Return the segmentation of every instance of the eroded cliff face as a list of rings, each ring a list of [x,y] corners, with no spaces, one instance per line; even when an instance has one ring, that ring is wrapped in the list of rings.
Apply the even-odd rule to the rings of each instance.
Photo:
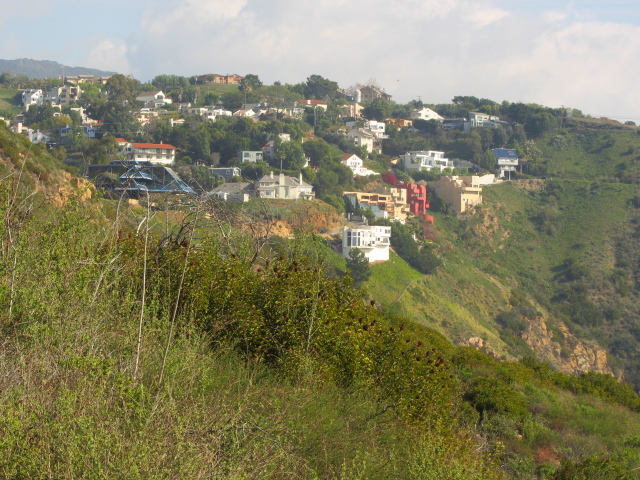
[[[521,334],[521,338],[526,342],[533,351],[537,360],[551,364],[558,370],[564,373],[575,375],[592,371],[622,377],[615,374],[608,361],[607,353],[603,348],[578,339],[562,324],[559,328],[564,338],[558,341],[554,334],[547,327],[544,317],[540,316],[528,321],[528,330]],[[494,348],[490,342],[478,337],[470,337],[465,344],[481,350],[495,358],[503,358]]]
[[[574,375],[591,371],[614,375],[613,371],[609,364],[606,351],[601,347],[578,339],[563,325],[558,326],[564,338],[560,339],[554,338],[554,334],[548,329],[544,318],[539,316],[529,321],[528,330],[520,336],[536,354],[538,360],[547,362],[553,365],[562,372]]]

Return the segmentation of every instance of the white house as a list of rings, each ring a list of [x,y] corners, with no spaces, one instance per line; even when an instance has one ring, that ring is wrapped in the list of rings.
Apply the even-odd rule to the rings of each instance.
[[[412,151],[400,156],[400,157],[404,164],[405,170],[428,170],[437,169],[441,171],[447,168],[453,168],[453,161],[446,158],[444,158],[444,152],[432,151]]]
[[[237,183],[224,183],[207,194],[227,201],[242,203],[248,202],[252,196],[253,190],[253,184],[245,182],[241,182]]]
[[[349,254],[352,248],[357,248],[363,251],[369,262],[384,261],[389,260],[389,251],[391,231],[391,227],[387,226],[363,226],[356,228],[349,228],[343,226],[342,255],[346,258],[350,258]]]
[[[263,161],[263,151],[242,151],[238,153],[239,160],[243,163],[254,163],[258,161]]]
[[[41,89],[34,89],[30,90],[24,90],[22,93],[22,103],[27,109],[31,105],[42,105],[44,99],[44,95]]]
[[[502,178],[512,179],[516,172],[519,162],[519,158],[516,151],[513,149],[491,149],[496,159],[497,167],[499,171],[499,177]]]
[[[256,114],[254,110],[248,109],[246,110],[239,110],[233,113],[234,118],[235,117],[247,117],[252,118],[256,116]]]
[[[233,112],[228,110],[220,109],[222,108],[216,108],[218,109],[213,109],[212,108],[211,113],[217,117],[218,116],[232,116],[233,114]]]
[[[27,137],[31,142],[35,144],[41,143],[49,143],[51,139],[50,132],[42,132],[39,130],[28,129],[27,133]]]
[[[374,141],[376,137],[373,133],[363,130],[358,130],[350,129],[347,133],[348,139],[357,147],[366,147],[369,152],[374,152]]]
[[[413,119],[432,120],[441,121],[445,119],[436,112],[429,108],[425,107],[423,108],[414,110],[411,115],[412,120]]]
[[[116,142],[120,149],[120,154],[126,157],[127,160],[144,161],[152,162],[156,164],[169,165],[173,164],[175,160],[176,147],[168,144],[131,143],[121,138],[116,138]]]
[[[286,176],[282,173],[275,177],[272,170],[269,175],[266,175],[256,182],[256,192],[257,196],[262,198],[283,199],[311,199],[315,198],[312,186],[305,182],[302,178],[302,173],[298,178]]]
[[[151,105],[152,103],[152,108],[160,107],[166,104],[171,104],[172,100],[169,98],[167,98],[163,92],[159,90],[160,91],[143,92],[136,97],[136,100],[145,103],[145,105]]]
[[[349,168],[353,171],[354,175],[363,176],[373,175],[377,173],[363,166],[363,160],[354,154],[343,154],[341,163]]]
[[[364,130],[371,132],[376,138],[380,139],[389,138],[385,135],[386,125],[384,122],[378,122],[374,120],[367,120],[364,126]],[[350,122],[346,122],[346,126],[347,126],[353,129],[355,128],[356,122],[351,120]]]

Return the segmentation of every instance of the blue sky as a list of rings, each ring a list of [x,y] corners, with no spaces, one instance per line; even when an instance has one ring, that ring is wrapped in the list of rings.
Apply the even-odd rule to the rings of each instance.
[[[640,122],[640,0],[581,1],[523,0],[181,0],[105,0],[96,3],[83,0],[33,0],[28,6],[1,0],[3,14],[0,23],[0,59],[28,58],[54,60],[69,66],[86,66],[132,74],[143,82],[163,73],[189,76],[204,73],[256,73],[267,83],[304,81],[310,74],[321,74],[346,87],[374,79],[401,103],[420,96],[427,103],[449,102],[454,95],[471,95],[497,100],[534,102],[549,106],[570,106],[592,115]]]

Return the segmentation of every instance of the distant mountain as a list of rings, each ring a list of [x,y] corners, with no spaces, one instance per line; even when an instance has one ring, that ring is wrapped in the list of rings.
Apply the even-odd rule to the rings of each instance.
[[[4,60],[0,59],[0,74],[6,71],[15,74],[22,74],[34,79],[55,78],[61,75],[63,65],[55,61],[43,60],[24,59]],[[116,72],[104,71],[96,69],[81,67],[71,67],[64,65],[65,76],[87,75],[106,76],[115,74]]]

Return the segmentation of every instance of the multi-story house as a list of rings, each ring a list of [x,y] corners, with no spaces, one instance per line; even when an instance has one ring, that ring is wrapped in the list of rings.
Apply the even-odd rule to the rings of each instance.
[[[172,165],[175,160],[176,147],[168,144],[135,143],[131,143],[121,138],[116,138],[116,142],[120,148],[120,154],[128,160],[143,161],[147,161],[155,164]]]
[[[499,177],[501,178],[512,179],[517,171],[517,168],[519,164],[519,158],[516,151],[513,149],[491,149],[496,159],[496,165],[499,172]]]
[[[355,154],[343,154],[341,162],[344,165],[348,167],[352,170],[354,175],[360,176],[364,176],[373,175],[377,173],[363,166],[363,160]]]
[[[486,175],[482,177],[473,175],[468,176],[443,176],[437,181],[428,182],[428,187],[432,189],[457,214],[463,213],[476,205],[482,203],[482,186],[493,183],[495,175]]]
[[[238,157],[241,163],[254,163],[258,161],[263,161],[264,157],[263,151],[242,151],[238,153]]]
[[[41,89],[33,89],[31,90],[24,90],[22,93],[22,103],[25,108],[28,109],[30,105],[42,105],[44,99],[44,95]]]
[[[350,251],[354,248],[358,248],[363,252],[370,263],[373,262],[389,260],[389,251],[391,231],[391,227],[385,226],[371,226],[366,225],[354,228],[343,227],[342,250],[342,255],[346,258],[350,258]]]
[[[441,171],[447,168],[453,168],[453,161],[450,160],[444,157],[444,152],[434,151],[412,151],[400,156],[406,170],[429,170],[436,169]]]
[[[305,199],[309,200],[315,198],[312,186],[305,182],[302,178],[302,173],[298,178],[286,176],[282,173],[275,177],[272,170],[269,175],[266,175],[256,182],[255,187],[257,197],[272,199],[288,199],[292,200],[301,199]]]

